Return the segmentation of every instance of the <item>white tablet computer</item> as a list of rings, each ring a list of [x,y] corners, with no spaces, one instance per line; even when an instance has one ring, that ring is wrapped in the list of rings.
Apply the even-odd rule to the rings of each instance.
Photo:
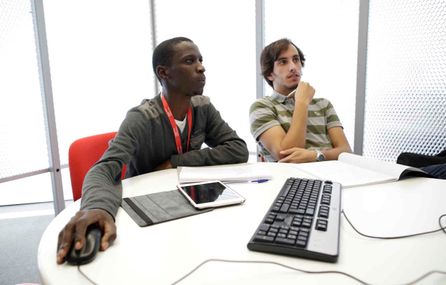
[[[206,182],[192,183],[182,184],[178,184],[177,186],[179,190],[194,207],[200,209],[212,207],[217,207],[243,203],[246,199],[232,189],[226,185],[219,181],[208,181]]]

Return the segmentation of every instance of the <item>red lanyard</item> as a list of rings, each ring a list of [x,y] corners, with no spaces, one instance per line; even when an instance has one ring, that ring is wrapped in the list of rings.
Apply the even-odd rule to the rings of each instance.
[[[175,141],[177,149],[178,154],[182,154],[183,153],[182,148],[181,138],[179,133],[178,128],[173,115],[167,102],[163,95],[161,95],[161,97],[164,109],[167,115],[171,125],[175,139]],[[186,152],[189,151],[190,139],[192,127],[192,107],[189,107],[187,115],[188,134],[187,143],[187,148]]]

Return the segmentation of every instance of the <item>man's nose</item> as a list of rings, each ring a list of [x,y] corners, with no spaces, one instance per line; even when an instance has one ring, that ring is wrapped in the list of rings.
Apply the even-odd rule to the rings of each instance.
[[[204,73],[206,69],[205,69],[204,65],[200,62],[200,64],[199,62],[197,68],[198,72],[203,73]]]
[[[300,66],[300,62],[291,62],[289,65],[289,69],[290,71],[294,71],[299,70]]]

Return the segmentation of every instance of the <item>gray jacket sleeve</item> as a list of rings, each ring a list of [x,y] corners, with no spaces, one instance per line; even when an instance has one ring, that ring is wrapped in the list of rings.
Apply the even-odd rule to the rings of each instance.
[[[223,164],[242,163],[248,160],[249,153],[245,141],[241,139],[231,127],[221,118],[220,114],[208,100],[208,103],[205,107],[201,108],[195,118],[194,126],[205,124],[203,127],[204,131],[201,135],[202,140],[210,147],[206,148],[192,150],[183,154],[176,154],[171,156],[171,162],[174,167],[181,166],[193,166],[212,165]]]
[[[87,174],[84,181],[81,205],[81,210],[102,209],[111,214],[114,218],[121,203],[122,195],[122,185],[119,177],[112,177],[112,173],[117,172],[119,167],[112,162],[98,162]],[[115,169],[117,170],[107,171],[111,169]]]
[[[135,135],[136,131],[140,126],[133,124],[133,118],[127,116],[122,125],[116,137],[110,141],[108,149],[101,158],[88,172],[84,180],[82,191],[81,210],[94,209],[103,209],[115,217],[121,203],[122,197],[122,189],[121,176],[123,165],[127,164],[135,153],[137,146]],[[128,128],[129,125],[133,125],[134,128]]]

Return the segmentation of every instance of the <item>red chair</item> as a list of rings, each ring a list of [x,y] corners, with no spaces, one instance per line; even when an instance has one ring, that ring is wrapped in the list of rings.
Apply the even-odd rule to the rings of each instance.
[[[70,145],[68,161],[72,187],[73,199],[75,201],[82,197],[82,187],[85,175],[94,164],[101,158],[108,146],[109,141],[115,137],[116,132],[111,132],[109,133],[101,134],[78,139]],[[124,165],[122,172],[122,178],[124,178],[126,168]]]

